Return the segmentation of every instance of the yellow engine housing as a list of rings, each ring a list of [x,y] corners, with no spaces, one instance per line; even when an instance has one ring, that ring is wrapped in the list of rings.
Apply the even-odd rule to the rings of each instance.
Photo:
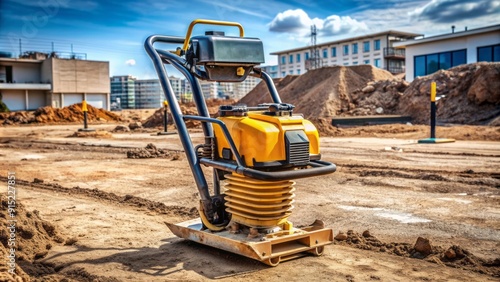
[[[319,156],[319,135],[315,126],[309,121],[300,116],[272,116],[264,114],[260,112],[248,112],[248,116],[227,116],[217,118],[225,123],[234,141],[237,150],[244,161],[245,166],[254,168],[256,163],[268,163],[285,162],[287,158],[285,135],[286,131],[303,131],[307,137],[309,144],[309,156]],[[227,159],[227,153],[230,147],[219,125],[214,124],[214,132],[217,144],[217,152],[219,157]],[[222,154],[225,149],[226,154]],[[234,156],[229,157],[234,160]]]

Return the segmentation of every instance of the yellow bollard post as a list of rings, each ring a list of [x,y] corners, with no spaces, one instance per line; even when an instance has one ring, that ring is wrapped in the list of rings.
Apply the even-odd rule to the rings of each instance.
[[[82,103],[82,111],[84,115],[84,128],[82,129],[77,130],[79,131],[83,131],[90,132],[95,131],[95,129],[92,129],[88,128],[88,109],[86,100],[83,100]]]
[[[157,135],[168,135],[177,133],[175,132],[167,132],[168,120],[168,102],[166,99],[163,103],[164,112],[163,113],[163,119],[164,131],[162,132],[158,132]]]
[[[430,138],[418,140],[418,143],[446,143],[455,142],[455,140],[454,139],[442,138],[436,138],[436,114],[437,110],[436,101],[436,82],[431,82],[430,93]]]

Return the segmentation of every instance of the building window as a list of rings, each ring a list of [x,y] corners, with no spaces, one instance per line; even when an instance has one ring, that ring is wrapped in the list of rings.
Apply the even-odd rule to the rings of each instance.
[[[293,55],[289,55],[289,62],[290,64],[293,63]]]
[[[305,52],[305,60],[308,60],[309,58],[309,52]]]
[[[414,57],[414,73],[415,77],[428,75],[433,73],[441,69],[446,69],[466,63],[466,49],[461,50],[432,54],[422,55]]]
[[[300,54],[297,54],[296,57],[296,62],[299,63],[300,63],[301,59],[301,58]]]
[[[380,39],[376,39],[378,40],[374,40],[374,50],[380,50]]]
[[[328,57],[328,53],[326,48],[322,50],[323,56],[323,58],[327,58]]]
[[[286,72],[283,71],[281,74],[282,77],[285,77],[286,76]]]
[[[293,75],[293,70],[290,70],[289,73],[291,75]]]
[[[381,64],[380,66],[380,59],[374,59],[374,65],[379,68],[380,68]]]
[[[356,61],[352,63],[354,64],[352,65],[358,65],[358,62]]]
[[[364,64],[370,64],[370,60],[364,60]]]
[[[349,53],[349,46],[347,45],[343,45],[343,55],[348,55]]]
[[[477,60],[478,62],[482,61],[491,62],[500,62],[500,44],[492,46],[477,47]]]
[[[300,76],[301,71],[299,68],[297,71],[298,76],[299,74]]]
[[[370,43],[369,41],[365,41],[364,43],[363,41],[363,52],[369,52],[370,50]]]
[[[281,64],[286,64],[286,58],[287,57],[283,56],[281,58]]]
[[[358,52],[358,43],[354,43],[353,45],[352,43],[352,54],[357,54]]]

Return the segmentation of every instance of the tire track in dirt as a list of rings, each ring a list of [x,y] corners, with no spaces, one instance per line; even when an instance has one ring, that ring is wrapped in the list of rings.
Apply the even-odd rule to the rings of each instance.
[[[80,195],[120,205],[126,205],[137,208],[144,208],[157,213],[172,216],[177,216],[182,218],[185,220],[194,218],[198,216],[198,212],[196,208],[190,208],[179,206],[168,206],[163,203],[142,198],[127,194],[123,196],[117,195],[114,193],[105,192],[98,189],[87,189],[78,187],[68,188],[62,186],[56,183],[43,183],[43,180],[36,179],[32,182],[16,178],[16,186],[25,186],[37,189],[46,190],[74,195]],[[0,181],[7,181],[7,177],[0,176]]]
[[[383,177],[400,178],[430,181],[437,181],[449,183],[458,183],[476,186],[485,186],[495,188],[500,188],[500,173],[480,172],[476,172],[472,170],[468,170],[460,172],[445,170],[426,170],[420,169],[404,168],[404,172],[395,168],[387,166],[379,166],[359,164],[344,164],[338,163],[339,171],[346,173],[354,174],[360,177]]]

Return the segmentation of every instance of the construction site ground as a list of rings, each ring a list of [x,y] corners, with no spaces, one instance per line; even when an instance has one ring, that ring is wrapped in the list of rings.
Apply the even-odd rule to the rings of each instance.
[[[214,279],[226,281],[499,281],[500,266],[460,265],[449,266],[440,261],[399,256],[379,249],[364,250],[362,245],[340,242],[327,246],[322,257],[308,256],[269,267],[257,261],[175,237],[168,229],[164,222],[180,222],[196,217],[199,198],[190,170],[177,135],[156,136],[156,129],[98,135],[94,137],[69,137],[82,125],[61,124],[57,125],[30,125],[2,127],[0,137],[0,175],[5,184],[7,172],[15,172],[18,201],[28,210],[37,210],[43,219],[53,224],[62,237],[72,239],[66,244],[55,244],[27,273],[33,278],[42,281],[136,281],[201,281]],[[456,245],[485,260],[499,260],[500,254],[500,141],[464,140],[443,144],[418,144],[417,139],[428,134],[428,127],[420,126],[413,134],[382,131],[374,135],[377,127],[361,127],[345,131],[338,137],[321,137],[323,160],[335,162],[339,169],[331,175],[296,180],[296,204],[290,220],[297,226],[310,224],[316,219],[322,220],[337,233],[352,230],[360,234],[366,230],[383,242],[414,244],[418,237],[428,238],[432,245],[446,248]],[[127,158],[127,150],[143,148],[150,143],[173,152],[169,158]],[[203,142],[201,129],[190,129],[195,145]],[[91,127],[101,130],[112,131],[116,124],[100,124]],[[472,132],[481,131],[483,127],[462,127]]]

